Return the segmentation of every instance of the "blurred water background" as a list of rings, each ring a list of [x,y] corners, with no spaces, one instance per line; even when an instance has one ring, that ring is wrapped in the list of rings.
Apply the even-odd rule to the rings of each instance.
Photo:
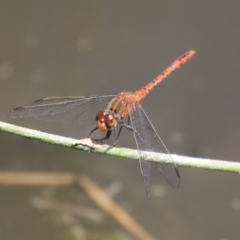
[[[219,0],[209,1],[148,1],[144,0],[124,1],[65,1],[61,0],[43,1],[14,1],[0,0],[0,119],[14,124],[74,138],[82,138],[87,135],[92,126],[77,126],[46,122],[33,119],[7,119],[7,112],[15,107],[26,105],[39,98],[50,96],[71,96],[111,93],[136,90],[150,81],[176,58],[188,50],[193,49],[197,52],[194,58],[153,90],[142,103],[146,112],[171,153],[235,161],[240,161],[240,113],[239,109],[240,93],[240,75],[239,71],[240,59],[240,2]],[[154,167],[152,171],[152,198],[146,197],[138,162],[91,154],[53,146],[0,132],[0,169],[8,171],[37,171],[85,173],[104,189],[113,185],[120,186],[121,191],[114,199],[134,217],[157,239],[199,240],[203,239],[232,240],[239,239],[240,233],[239,223],[240,217],[240,178],[236,175],[225,173],[184,168],[180,168],[181,178],[181,188],[176,191],[170,188]],[[61,224],[56,220],[52,212],[39,212],[30,203],[31,197],[40,195],[47,189],[28,187],[16,188],[0,187],[0,239],[9,240],[70,239]],[[99,226],[81,219],[76,222],[76,235],[82,236],[82,232],[96,232],[96,239],[101,239],[100,235],[124,231],[107,216]],[[90,206],[89,198],[75,189],[60,188],[52,190],[56,199]],[[119,142],[119,146],[135,147],[131,132],[124,131]]]

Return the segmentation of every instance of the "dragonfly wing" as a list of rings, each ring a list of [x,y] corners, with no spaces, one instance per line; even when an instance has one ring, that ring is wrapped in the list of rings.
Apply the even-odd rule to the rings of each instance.
[[[109,94],[109,95],[86,97],[64,97],[48,98],[42,99],[35,101],[32,105],[24,107],[19,107],[12,110],[8,115],[11,118],[37,118],[46,120],[50,121],[65,122],[77,123],[78,124],[85,123],[89,124],[90,122],[94,123],[96,114],[99,110],[106,109],[109,101],[116,95],[114,94]]]
[[[87,97],[83,96],[68,96],[66,97],[50,97],[39,99],[34,101],[31,105],[39,105],[46,104],[63,102],[67,102],[77,100],[79,100]]]
[[[146,114],[142,108],[140,104],[139,104],[134,107],[130,113],[131,122],[134,130],[134,135],[140,155],[140,164],[142,173],[144,180],[146,190],[148,197],[150,194],[150,161],[145,161],[149,157],[147,153],[144,153],[144,151],[149,152],[153,152],[150,154],[155,154],[154,159],[157,160],[156,164],[158,169],[168,183],[174,188],[179,188],[180,184],[180,176],[178,171],[172,159],[172,158],[164,144],[158,135],[152,124]]]

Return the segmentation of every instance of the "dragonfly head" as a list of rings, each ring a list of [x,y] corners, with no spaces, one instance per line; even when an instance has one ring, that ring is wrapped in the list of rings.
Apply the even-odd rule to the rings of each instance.
[[[102,131],[106,131],[111,130],[117,126],[117,119],[116,114],[109,110],[102,110],[98,112],[96,116],[96,125],[98,128],[98,129]]]

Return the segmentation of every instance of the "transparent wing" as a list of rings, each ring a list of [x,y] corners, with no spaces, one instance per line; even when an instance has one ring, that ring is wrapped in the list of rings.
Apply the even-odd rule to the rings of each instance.
[[[85,97],[53,97],[41,99],[36,101],[29,106],[23,107],[19,107],[12,110],[8,115],[11,118],[35,118],[42,119],[50,121],[64,122],[68,122],[80,124],[85,123],[94,123],[95,119],[96,113],[100,110],[107,108],[108,102],[116,96],[115,94],[110,94],[108,95],[97,96]]]
[[[41,99],[39,99],[33,102],[31,105],[38,105],[47,104],[54,103],[67,102],[77,100],[79,100],[87,97],[83,96],[68,96],[66,97],[49,97]]]
[[[151,161],[146,161],[147,157],[143,151],[148,151],[156,153],[156,159],[161,162],[156,162],[156,166],[167,182],[174,188],[179,188],[180,184],[180,176],[178,171],[172,159],[172,158],[164,144],[156,132],[152,124],[145,113],[140,104],[139,104],[134,107],[130,113],[130,117],[133,129],[134,129],[134,135],[140,155],[140,165],[145,186],[147,195],[150,196],[150,167]],[[168,163],[163,163],[166,159]]]

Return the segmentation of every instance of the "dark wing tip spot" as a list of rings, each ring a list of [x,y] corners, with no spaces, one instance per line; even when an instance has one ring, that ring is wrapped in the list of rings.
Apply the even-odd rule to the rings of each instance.
[[[14,108],[11,112],[18,111],[20,111],[24,109],[23,107],[16,107],[18,108]]]
[[[44,99],[38,99],[34,101],[34,103],[33,101],[31,105],[37,104],[38,103],[42,101]]]

